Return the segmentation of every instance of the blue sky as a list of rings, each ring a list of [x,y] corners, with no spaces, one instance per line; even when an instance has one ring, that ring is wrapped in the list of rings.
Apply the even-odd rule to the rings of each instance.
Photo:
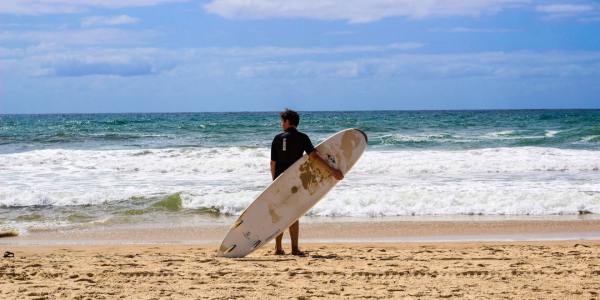
[[[330,0],[326,1],[298,0],[277,1],[273,0],[3,0],[0,4],[0,113],[240,111],[278,110],[287,107],[304,110],[451,109],[564,108],[600,108],[600,1],[460,0]]]

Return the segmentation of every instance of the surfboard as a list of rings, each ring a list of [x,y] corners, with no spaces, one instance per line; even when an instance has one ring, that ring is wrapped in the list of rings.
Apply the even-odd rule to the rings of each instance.
[[[244,257],[276,237],[302,216],[339,182],[330,174],[329,170],[305,154],[270,184],[239,217],[233,224],[224,239],[217,252],[217,256],[232,257]],[[323,141],[315,147],[322,158],[326,160],[331,166],[339,169],[345,175],[359,159],[367,147],[367,135],[359,129],[346,129],[335,134]]]

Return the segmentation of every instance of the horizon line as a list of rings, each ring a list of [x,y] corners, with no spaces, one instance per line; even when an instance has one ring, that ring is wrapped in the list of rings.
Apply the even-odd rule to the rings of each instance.
[[[384,109],[362,110],[296,110],[299,112],[368,112],[424,112],[447,111],[510,111],[539,111],[562,110],[600,110],[600,106],[596,108],[492,108],[458,109]],[[116,112],[53,112],[31,113],[0,113],[0,116],[11,115],[64,115],[109,114],[183,114],[206,113],[213,113],[217,114],[224,113],[278,113],[283,110],[258,110],[254,111],[250,110],[240,110],[238,111],[161,111],[152,111],[144,112],[140,111]]]

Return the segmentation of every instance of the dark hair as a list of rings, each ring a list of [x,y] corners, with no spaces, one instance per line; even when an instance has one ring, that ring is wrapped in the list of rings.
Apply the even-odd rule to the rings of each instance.
[[[280,115],[281,119],[285,121],[286,120],[288,120],[290,125],[294,126],[298,126],[300,118],[299,114],[295,111],[286,108],[285,111],[281,112]]]

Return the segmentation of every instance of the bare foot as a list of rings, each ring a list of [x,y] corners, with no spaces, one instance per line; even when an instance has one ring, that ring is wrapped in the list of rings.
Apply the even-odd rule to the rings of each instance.
[[[308,255],[304,252],[299,250],[300,249],[294,249],[296,250],[292,250],[292,255],[297,256],[305,256]]]
[[[285,251],[282,249],[276,249],[275,254],[276,255],[285,255]]]

